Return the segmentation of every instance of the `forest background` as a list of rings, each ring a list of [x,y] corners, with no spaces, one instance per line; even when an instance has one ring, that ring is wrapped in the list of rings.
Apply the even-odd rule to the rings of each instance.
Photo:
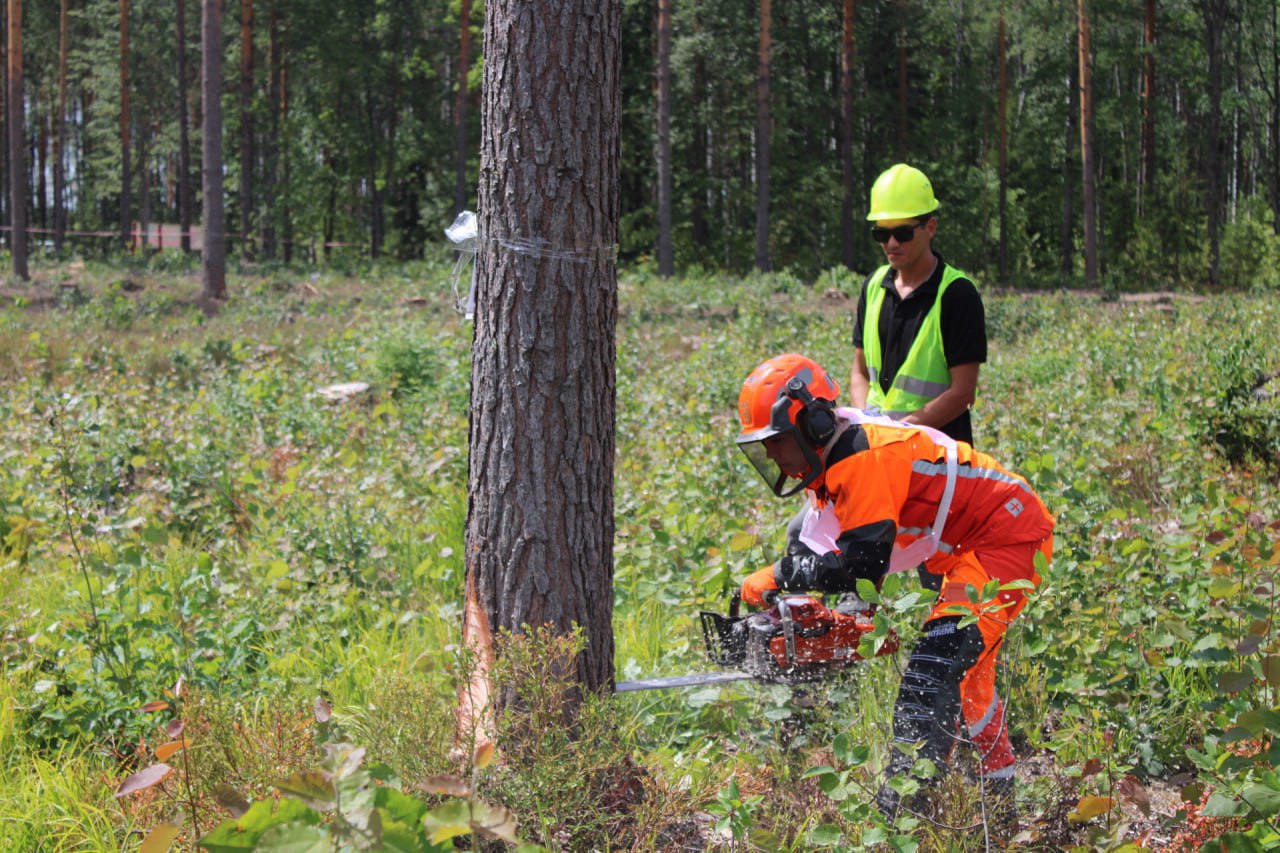
[[[5,7],[6,212],[17,279],[21,236],[35,236],[35,286],[10,288],[0,320],[0,401],[9,440],[4,471],[0,842],[13,849],[116,849],[146,835],[148,850],[256,828],[265,848],[369,829],[371,817],[417,829],[412,849],[435,849],[428,812],[477,843],[479,813],[551,849],[714,847],[992,849],[961,789],[944,824],[886,825],[867,800],[887,748],[894,666],[869,666],[832,685],[816,712],[787,690],[754,685],[585,703],[567,739],[552,662],[578,654],[556,639],[502,656],[515,670],[498,674],[533,713],[501,722],[503,760],[455,749],[450,721],[466,656],[455,655],[465,494],[469,327],[452,311],[441,233],[476,185],[478,6],[241,2],[195,74],[185,2],[8,3]],[[993,350],[977,415],[986,445],[1025,473],[1059,516],[1056,571],[1010,651],[1027,841],[1049,847],[1188,849],[1218,835],[1242,851],[1280,844],[1275,475],[1280,443],[1275,387],[1276,7],[1258,3],[1113,4],[976,9],[960,5],[763,3],[746,15],[730,4],[624,4],[624,81],[615,617],[619,677],[705,668],[690,614],[722,603],[744,573],[768,560],[785,507],[767,499],[725,445],[738,381],[764,353],[803,344],[833,366],[849,358],[845,315],[876,248],[857,232],[865,188],[884,164],[906,158],[933,174],[945,208],[944,251],[986,286]],[[226,201],[237,298],[205,314],[188,298],[193,254],[129,247],[150,222],[201,223]],[[889,583],[881,609],[909,643],[923,601]],[[1117,291],[1172,288],[1225,292],[1134,303]],[[1081,284],[1111,291],[1024,297],[999,285],[1048,289]],[[320,391],[361,376],[371,385],[343,401]],[[204,2],[201,32],[221,29],[221,3]],[[211,168],[209,143],[226,133],[226,168]]]
[[[889,164],[906,159],[931,176],[942,202],[943,252],[986,284],[1045,287],[1084,282],[1127,290],[1212,285],[1275,286],[1280,185],[1280,56],[1277,3],[1264,0],[1175,0],[997,3],[801,0],[748,4],[730,0],[624,2],[620,258],[624,263],[654,259],[661,269],[788,270],[808,280],[836,264],[867,271],[878,252],[860,233],[869,183]],[[483,5],[477,1],[232,0],[216,6],[222,37],[219,114],[224,115],[227,251],[244,259],[422,258],[459,210],[475,205]],[[9,227],[19,206],[35,246],[108,254],[144,223],[201,223],[201,32],[205,9],[188,0],[8,0],[0,13],[21,20],[20,36],[6,25],[6,80],[20,73],[21,99],[5,86],[7,120],[0,225]]]

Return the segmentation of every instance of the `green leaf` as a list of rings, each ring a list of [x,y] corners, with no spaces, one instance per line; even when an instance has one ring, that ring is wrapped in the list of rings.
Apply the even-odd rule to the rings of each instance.
[[[1280,687],[1280,655],[1268,655],[1262,662],[1262,674],[1269,686],[1276,687]]]
[[[881,604],[883,601],[878,590],[872,582],[864,578],[856,580],[855,588],[859,597],[865,601],[875,604]]]
[[[331,853],[335,848],[334,842],[324,830],[319,827],[301,823],[292,823],[273,827],[263,835],[254,849],[255,853]]]
[[[433,809],[425,815],[424,820],[431,844],[438,844],[455,837],[472,834],[471,811],[467,800],[452,800]]]
[[[1218,677],[1218,691],[1229,694],[1237,694],[1250,686],[1254,679],[1253,673],[1246,670],[1225,670]]]
[[[1272,787],[1260,784],[1255,784],[1245,789],[1241,794],[1241,799],[1252,809],[1266,818],[1270,818],[1280,814],[1280,791]]]
[[[1262,853],[1267,849],[1254,839],[1243,833],[1233,832],[1224,834],[1205,843],[1200,849],[1209,853]]]
[[[321,816],[299,801],[285,798],[276,804],[269,800],[255,802],[242,817],[222,822],[209,834],[199,841],[199,846],[213,853],[238,853],[255,849],[256,842],[268,830],[279,825],[294,823],[318,824]]]
[[[731,537],[728,547],[729,551],[734,552],[739,552],[748,550],[755,546],[758,542],[758,537],[740,530]]]
[[[275,782],[272,786],[289,796],[299,799],[315,810],[323,812],[331,810],[334,806],[336,794],[333,785],[325,774],[316,770],[308,770],[295,773],[286,779]]]
[[[1201,815],[1205,817],[1216,817],[1223,818],[1241,816],[1247,812],[1247,807],[1233,798],[1219,793],[1213,793],[1201,811]]]
[[[815,827],[808,832],[807,843],[813,847],[834,847],[841,843],[843,836],[839,827],[831,824],[822,824]]]

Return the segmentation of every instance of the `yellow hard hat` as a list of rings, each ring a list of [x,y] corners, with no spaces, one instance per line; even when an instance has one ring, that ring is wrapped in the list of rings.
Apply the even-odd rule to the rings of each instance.
[[[940,204],[935,197],[930,181],[920,170],[903,163],[899,163],[890,167],[877,178],[870,192],[870,210],[866,218],[871,221],[909,219],[925,215],[938,209]]]

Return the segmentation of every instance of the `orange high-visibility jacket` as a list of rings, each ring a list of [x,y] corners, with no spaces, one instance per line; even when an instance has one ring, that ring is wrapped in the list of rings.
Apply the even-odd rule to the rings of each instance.
[[[946,448],[916,428],[868,423],[849,427],[830,449],[823,477],[810,486],[820,504],[830,502],[842,531],[837,539],[843,569],[828,576],[832,582],[840,575],[878,580],[883,576],[894,541],[904,546],[934,523],[946,483]],[[958,468],[955,489],[936,560],[946,555],[1044,541],[1052,532],[1054,520],[1027,482],[964,442],[957,442]],[[1020,578],[1000,576],[1002,583]]]

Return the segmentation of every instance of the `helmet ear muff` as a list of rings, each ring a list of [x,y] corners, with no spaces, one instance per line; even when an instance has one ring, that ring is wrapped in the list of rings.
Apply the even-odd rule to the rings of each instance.
[[[806,439],[815,446],[823,446],[833,437],[836,427],[836,420],[833,410],[833,404],[827,400],[815,398],[801,379],[794,377],[787,382],[786,389],[787,396],[801,402],[804,407],[797,415],[797,425]]]

